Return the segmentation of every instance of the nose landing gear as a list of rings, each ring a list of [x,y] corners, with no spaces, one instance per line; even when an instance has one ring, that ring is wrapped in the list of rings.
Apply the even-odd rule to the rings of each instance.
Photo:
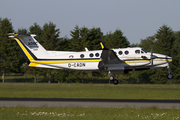
[[[167,68],[168,70],[168,76],[167,74],[168,79],[171,79],[173,77],[170,70],[169,63],[168,64]]]

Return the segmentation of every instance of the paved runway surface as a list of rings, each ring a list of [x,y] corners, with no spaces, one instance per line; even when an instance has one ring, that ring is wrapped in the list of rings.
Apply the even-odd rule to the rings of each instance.
[[[112,108],[131,107],[141,108],[144,107],[152,107],[165,108],[169,109],[170,108],[175,108],[180,109],[180,100],[147,100],[141,99],[143,100],[131,99],[80,99],[54,98],[0,98],[0,107],[13,107],[17,106],[34,107],[40,107],[44,106],[49,107],[69,107],[67,106],[76,107],[101,107]]]

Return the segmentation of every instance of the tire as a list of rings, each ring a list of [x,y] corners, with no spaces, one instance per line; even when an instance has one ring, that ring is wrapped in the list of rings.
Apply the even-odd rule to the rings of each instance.
[[[168,79],[170,79],[172,78],[172,74],[168,74],[167,78],[168,76]]]
[[[116,85],[120,82],[116,79],[113,80],[114,85]]]

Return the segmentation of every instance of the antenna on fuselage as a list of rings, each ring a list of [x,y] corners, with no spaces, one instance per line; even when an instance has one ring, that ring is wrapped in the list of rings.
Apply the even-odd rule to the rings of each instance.
[[[89,51],[87,47],[85,47],[85,51]]]

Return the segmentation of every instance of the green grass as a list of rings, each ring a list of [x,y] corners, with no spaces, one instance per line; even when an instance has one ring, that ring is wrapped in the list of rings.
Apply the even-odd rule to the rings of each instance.
[[[159,120],[175,120],[180,119],[180,110],[178,109],[161,109],[153,107],[151,108],[140,108],[142,109],[134,108],[91,108],[71,107],[51,107],[53,108],[43,107],[34,108],[26,107],[0,107],[0,119],[3,120],[38,120],[48,120],[52,119],[63,120],[113,120],[117,119],[122,120],[122,119],[133,120],[141,120],[145,119],[152,120],[156,119]]]
[[[116,85],[110,84],[50,84],[44,83],[46,84],[14,83],[5,83],[0,85],[0,98],[4,97],[9,98],[13,97],[18,98],[96,98],[119,99],[180,99],[180,85],[126,85],[122,84]],[[104,108],[92,107],[88,108],[78,107],[29,107],[17,106],[19,107],[0,107],[0,120],[11,120],[9,119],[17,120],[32,120],[36,119],[41,120],[48,120],[52,119],[63,120],[93,120],[91,119],[100,120],[113,120],[117,119],[140,120],[146,119],[151,120],[155,119],[162,120],[176,120],[180,119],[180,109],[174,109],[176,108],[168,109],[162,109],[154,107],[146,108]]]
[[[179,100],[180,98],[180,85],[137,85],[121,84],[117,85],[109,84],[46,84],[48,83],[43,84],[37,83],[39,84],[29,83],[4,83],[0,84],[0,98],[90,98],[111,99],[172,99]]]

